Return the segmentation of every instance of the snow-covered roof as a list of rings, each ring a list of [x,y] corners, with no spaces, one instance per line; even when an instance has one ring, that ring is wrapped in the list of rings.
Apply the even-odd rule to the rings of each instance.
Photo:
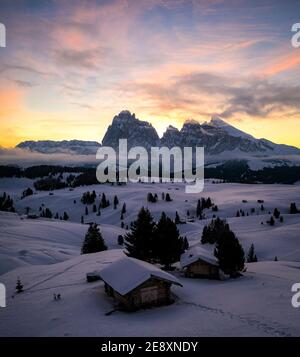
[[[200,260],[201,260],[212,265],[217,266],[219,265],[218,262],[217,258],[210,252],[198,245],[194,245],[196,246],[193,246],[184,253],[182,254],[180,259],[180,263],[183,268],[187,266]]]
[[[133,258],[128,257],[124,257],[114,262],[99,272],[101,279],[111,286],[117,292],[123,296],[148,280],[152,277],[162,280],[168,281],[177,285],[183,286],[182,285],[177,278],[153,265],[143,261]]]

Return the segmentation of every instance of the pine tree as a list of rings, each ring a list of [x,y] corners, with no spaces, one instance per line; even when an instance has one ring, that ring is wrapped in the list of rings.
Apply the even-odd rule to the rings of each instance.
[[[227,220],[223,220],[218,217],[216,219],[212,219],[212,220],[209,225],[205,226],[202,233],[201,242],[203,244],[210,243],[208,244],[213,244],[217,242],[225,231],[229,231],[229,226],[226,221]]]
[[[171,202],[172,200],[169,193],[167,193],[165,197],[165,201],[167,202]]]
[[[179,215],[177,211],[176,210],[175,217],[175,224],[181,224],[181,220]]]
[[[290,214],[294,214],[299,213],[299,210],[298,210],[295,202],[294,202],[290,204]]]
[[[251,244],[251,245],[248,252],[247,257],[247,261],[248,263],[257,262],[257,257],[255,253],[254,244]]]
[[[188,209],[187,212],[187,216],[190,216],[190,213]]]
[[[68,214],[65,212],[64,212],[63,216],[63,220],[67,221],[69,218]]]
[[[261,211],[264,211],[265,209],[263,205],[261,205]]]
[[[59,215],[57,211],[54,218],[56,219],[59,219]]]
[[[81,216],[81,224],[84,224],[84,218],[85,217]]]
[[[89,214],[87,205],[85,208],[85,215],[88,215]]]
[[[275,207],[273,214],[276,219],[278,219],[280,216],[280,211],[276,208]]]
[[[170,269],[172,264],[178,261],[181,255],[184,251],[184,239],[180,235],[175,223],[168,217],[163,212],[154,230],[154,242],[153,247],[154,253],[154,257],[160,264],[164,265],[166,269]]]
[[[97,224],[93,223],[89,227],[84,240],[81,251],[81,254],[86,254],[98,252],[102,251],[107,250],[104,240],[100,231]]]
[[[109,202],[106,198],[105,193],[102,193],[101,200],[100,202],[101,208],[105,208],[109,206]]]
[[[161,195],[162,200],[165,200],[165,193],[163,191]]]
[[[124,243],[124,239],[122,235],[119,235],[118,238],[118,245],[123,245]]]
[[[118,204],[119,204],[119,201],[117,196],[115,194],[113,202],[114,206],[114,209],[116,209]]]
[[[272,215],[270,219],[268,222],[271,226],[274,226],[275,222],[274,218],[273,217]]]
[[[200,199],[198,199],[197,203],[196,214],[196,218],[197,216],[200,220],[202,217],[202,205]]]
[[[239,272],[243,271],[244,267],[245,258],[243,249],[241,245],[235,235],[231,230],[225,230],[220,237],[216,244],[215,251],[214,253],[219,262],[220,269],[226,274],[230,275],[232,277],[238,276]]]
[[[127,233],[124,238],[127,255],[139,259],[149,261],[152,259],[153,253],[152,251],[153,249],[152,245],[154,225],[153,218],[150,212],[146,208],[142,207],[138,214],[137,219],[133,223],[131,230],[131,232]]]
[[[240,217],[240,214],[239,209],[236,214],[236,217]]]
[[[121,213],[123,216],[126,212],[126,203],[124,202],[122,208]]]
[[[19,293],[23,292],[23,286],[19,278],[17,279],[16,288],[16,292]]]

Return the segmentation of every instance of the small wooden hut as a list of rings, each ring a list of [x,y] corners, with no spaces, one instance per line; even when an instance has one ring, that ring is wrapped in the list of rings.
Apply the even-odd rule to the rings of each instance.
[[[210,252],[206,250],[198,245],[196,245],[187,250],[181,257],[180,260],[181,266],[184,271],[186,277],[208,278],[213,279],[219,279],[220,271],[218,261],[214,255]]]
[[[153,265],[143,261],[128,257],[125,257],[118,260],[98,273],[105,284],[105,292],[112,297],[124,308],[128,310],[136,310],[140,308],[171,304],[172,303],[171,292],[171,284],[182,286],[177,278]]]

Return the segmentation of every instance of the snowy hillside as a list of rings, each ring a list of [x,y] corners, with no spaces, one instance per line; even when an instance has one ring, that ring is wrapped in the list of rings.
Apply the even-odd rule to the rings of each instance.
[[[300,263],[282,262],[266,262],[248,264],[248,270],[243,278],[226,281],[201,280],[184,278],[179,273],[175,274],[184,287],[177,286],[172,288],[176,303],[169,306],[131,313],[117,311],[109,315],[105,315],[114,309],[114,301],[105,294],[103,282],[87,283],[84,276],[88,272],[102,269],[122,255],[121,250],[112,250],[104,252],[81,256],[56,265],[21,268],[1,276],[1,281],[5,283],[8,289],[8,306],[0,311],[0,336],[178,336],[300,336],[299,316],[291,304],[290,286],[299,278]],[[16,278],[21,277],[26,291],[13,297]],[[53,300],[53,293],[61,293],[61,301]]]
[[[0,183],[0,195],[5,191],[13,198],[17,214],[0,212],[0,281],[7,285],[8,295],[7,307],[0,310],[0,336],[186,336],[295,336],[300,334],[299,320],[291,303],[291,285],[299,280],[300,258],[299,232],[300,228],[300,214],[290,214],[289,208],[292,201],[300,208],[300,185],[254,185],[205,182],[205,191],[198,195],[185,194],[183,183],[133,184],[114,186],[107,184],[55,190],[50,193],[46,191],[35,191],[33,195],[21,199],[23,190],[33,186],[33,180],[22,178],[1,178]],[[259,262],[248,264],[246,273],[241,278],[224,281],[185,278],[178,270],[172,272],[184,287],[172,286],[175,303],[169,306],[129,314],[117,311],[107,316],[106,313],[114,310],[114,301],[104,293],[103,282],[87,283],[85,277],[86,273],[99,270],[124,255],[117,242],[118,235],[125,234],[142,206],[148,207],[156,221],[163,211],[174,220],[176,210],[184,223],[177,226],[182,236],[186,236],[191,246],[199,244],[204,226],[210,222],[214,214],[226,219],[240,241],[246,253],[253,242]],[[80,255],[80,249],[88,226],[80,223],[82,215],[85,223],[97,222],[109,250],[101,253]],[[112,203],[114,195],[118,196],[119,204],[116,210],[112,205],[102,209],[100,216],[93,212],[92,206],[81,203],[82,193],[93,190],[97,193],[96,203],[97,207],[103,192]],[[28,206],[31,214],[39,216],[40,207],[49,209],[60,216],[67,211],[70,221],[43,218],[29,219],[24,215]],[[209,197],[219,207],[217,212],[205,208],[203,220],[195,218],[197,200],[201,197]],[[283,221],[276,220],[273,227],[267,223],[275,207],[280,211]],[[23,293],[15,295],[15,284],[19,276],[25,289]],[[155,203],[147,202],[147,192],[157,193],[159,200]],[[123,203],[127,203],[124,217],[124,228],[121,228],[120,214]],[[170,193],[172,202],[162,201],[162,193]],[[62,295],[61,301],[53,301],[53,293]],[[244,211],[244,216],[236,217],[236,211]],[[205,249],[212,252],[213,246],[205,244]],[[84,210],[88,206],[88,215]]]

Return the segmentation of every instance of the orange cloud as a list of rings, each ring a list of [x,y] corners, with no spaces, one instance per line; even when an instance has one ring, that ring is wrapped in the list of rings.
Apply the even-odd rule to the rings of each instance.
[[[265,74],[270,76],[278,74],[285,71],[291,70],[300,65],[300,55],[298,52],[297,54],[293,53],[280,59],[266,68],[265,73]]]

